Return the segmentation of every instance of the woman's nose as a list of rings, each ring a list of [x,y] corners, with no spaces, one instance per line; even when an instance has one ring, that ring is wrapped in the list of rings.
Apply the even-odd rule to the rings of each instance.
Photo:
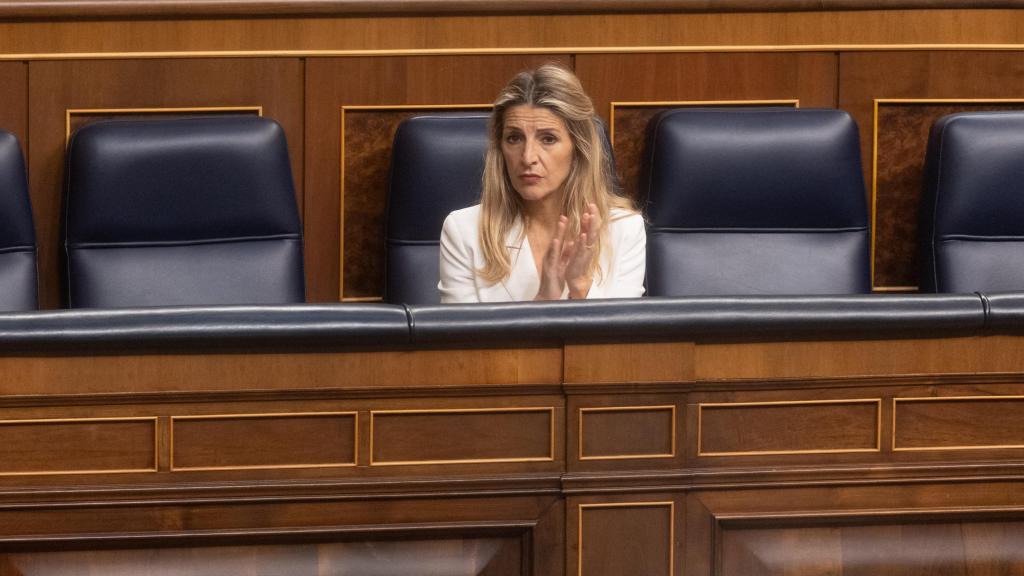
[[[523,146],[523,160],[526,165],[534,165],[537,161],[537,156],[536,143],[529,139],[526,139]]]

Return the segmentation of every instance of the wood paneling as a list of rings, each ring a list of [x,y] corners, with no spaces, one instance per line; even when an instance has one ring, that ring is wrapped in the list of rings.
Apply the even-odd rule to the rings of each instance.
[[[1024,448],[1024,429],[1020,416],[1024,399],[1018,396],[1002,397],[979,397],[953,398],[896,399],[894,406],[894,433],[893,448],[897,450],[933,450],[940,449],[953,450],[995,448]]]
[[[694,348],[691,343],[681,342],[663,343],[605,344],[566,344],[564,356],[564,379],[567,384],[586,384],[623,382],[636,383],[666,383],[685,382],[693,380],[694,360]]]
[[[212,576],[228,574],[257,574],[269,576],[329,574],[340,576],[384,576],[390,574],[415,576],[522,576],[525,567],[523,535],[487,536],[485,529],[477,528],[478,534],[459,538],[410,539],[403,541],[371,539],[354,542],[323,542],[225,546],[153,548],[121,550],[58,551],[53,550],[17,552],[0,555],[0,575],[29,574],[36,576],[129,576],[137,574],[144,565],[147,574],[155,576]]]
[[[28,63],[20,62],[0,62],[0,129],[6,130],[16,135],[20,139],[24,154],[27,143],[28,131]]]
[[[581,460],[604,459],[625,459],[674,457],[676,453],[676,406],[635,406],[579,408],[579,450],[576,458]]]
[[[699,380],[712,380],[776,378],[841,377],[879,375],[957,373],[964,374],[1002,372],[1016,372],[1024,370],[1024,353],[1008,337],[998,336],[934,339],[880,340],[847,341],[839,344],[835,341],[823,341],[707,344],[696,348],[696,375]]]
[[[700,404],[698,408],[698,443],[697,452],[699,456],[715,456],[742,455],[880,451],[880,434],[881,400],[858,400],[817,402],[813,401],[794,402]]]
[[[1024,88],[1024,59],[1021,52],[993,52],[973,51],[923,52],[880,52],[862,53],[844,52],[840,54],[839,107],[851,113],[860,127],[865,179],[870,190],[877,186],[877,209],[874,215],[875,246],[874,257],[874,286],[879,287],[917,287],[917,225],[922,165],[930,121],[940,113],[975,106],[959,105],[945,110],[922,108],[916,105],[896,106],[886,104],[880,110],[878,152],[878,179],[873,185],[873,168],[874,100],[879,99],[1018,99]],[[975,109],[999,108],[981,103]]]
[[[480,56],[318,59],[307,61],[306,86],[306,113],[309,126],[306,163],[307,181],[307,207],[305,220],[307,269],[318,270],[307,286],[307,298],[312,302],[339,300],[342,229],[340,198],[341,190],[341,110],[343,106],[364,105],[417,105],[421,106],[490,103],[505,83],[518,71],[558,58],[544,55]],[[346,187],[366,189],[371,198],[361,198],[351,215],[360,231],[382,237],[385,189],[375,177],[372,183],[362,183],[354,176],[347,176]],[[383,258],[382,243],[363,239],[357,248],[344,254],[347,266],[365,276],[365,280],[356,279],[356,286],[365,285],[360,296],[382,296],[364,292],[379,289]],[[379,166],[388,166],[391,132],[375,131],[371,134],[346,134],[346,138],[360,139],[363,147],[373,147],[375,154],[368,155],[366,162]]]
[[[561,377],[561,349],[546,349],[441,351],[427,350],[401,352],[375,351],[311,354],[269,354],[263,355],[229,354],[129,356],[0,357],[0,388],[4,395],[72,394],[164,392],[319,389],[356,391],[383,390],[412,391],[425,386],[435,394],[450,386],[484,388],[512,384],[532,385],[557,384]]]
[[[356,466],[357,442],[357,422],[355,413],[308,414],[231,415],[217,416],[188,416],[171,418],[172,433],[170,468],[174,470]]]
[[[364,50],[486,48],[505,50],[552,47],[741,46],[774,46],[969,43],[1008,44],[1024,42],[1021,10],[944,10],[880,10],[847,12],[662,14],[657,13],[565,15],[390,17],[232,18],[84,20],[57,22],[0,22],[0,54],[42,54],[236,50]]]
[[[672,500],[664,501],[644,501],[581,503],[576,508],[578,517],[577,572],[581,576],[635,574],[672,576],[675,572],[675,505]]]
[[[157,463],[156,448],[156,418],[116,420],[112,419],[0,420],[0,475],[61,474],[75,474],[109,472],[136,472],[155,471]]]
[[[722,567],[717,573],[723,576],[808,576],[826,574],[860,575],[883,574],[898,576],[919,574],[959,576],[965,574],[1015,574],[1021,567],[1019,555],[1010,551],[1024,546],[1024,524],[1017,522],[954,522],[936,523],[899,523],[862,526],[803,526],[799,527],[723,530],[721,549]]]
[[[556,457],[556,411],[554,407],[511,407],[505,408],[449,409],[443,408],[395,411],[376,411],[371,413],[371,465],[388,465],[554,461]]]
[[[297,59],[201,59],[197,60],[127,60],[60,62],[37,61],[29,64],[29,92],[31,99],[29,114],[29,168],[33,207],[37,223],[40,305],[46,309],[60,305],[60,217],[65,137],[65,118],[67,109],[164,108],[237,106],[263,106],[264,116],[280,122],[287,134],[299,207],[303,200],[303,122],[302,93],[303,63]],[[316,277],[317,270],[307,270],[308,276]]]

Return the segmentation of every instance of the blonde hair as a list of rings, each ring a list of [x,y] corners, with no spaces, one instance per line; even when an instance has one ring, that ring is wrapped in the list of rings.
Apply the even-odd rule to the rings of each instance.
[[[617,208],[635,212],[632,202],[619,194],[601,133],[596,121],[592,102],[573,73],[557,65],[545,64],[534,70],[519,73],[504,88],[495,101],[489,125],[489,139],[482,184],[480,239],[485,265],[479,273],[486,281],[494,283],[507,278],[513,265],[505,241],[518,220],[524,217],[523,201],[512,185],[501,148],[506,113],[512,108],[523,105],[547,108],[565,123],[573,145],[572,165],[562,188],[563,200],[562,211],[568,218],[567,238],[576,238],[580,232],[580,219],[589,203],[596,204],[602,224],[600,234],[594,240],[595,248],[590,270],[601,272],[599,263],[602,247],[607,245],[607,233],[611,210]]]

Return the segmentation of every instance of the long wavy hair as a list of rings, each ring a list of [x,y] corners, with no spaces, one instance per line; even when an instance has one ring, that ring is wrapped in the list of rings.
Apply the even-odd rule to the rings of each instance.
[[[547,108],[565,123],[573,145],[572,165],[561,190],[563,203],[562,211],[568,218],[567,238],[579,237],[581,216],[590,202],[597,206],[602,225],[598,238],[591,240],[596,243],[590,271],[601,275],[600,258],[603,247],[607,246],[608,225],[612,208],[635,212],[632,201],[620,195],[595,115],[592,102],[573,73],[557,65],[545,64],[534,70],[519,73],[503,89],[495,101],[489,124],[489,141],[483,174],[479,238],[485,262],[484,268],[478,272],[487,281],[492,283],[504,280],[511,272],[512,262],[506,243],[506,238],[518,221],[522,220],[524,234],[526,225],[523,201],[513,187],[501,148],[506,113],[512,108],[522,105]]]

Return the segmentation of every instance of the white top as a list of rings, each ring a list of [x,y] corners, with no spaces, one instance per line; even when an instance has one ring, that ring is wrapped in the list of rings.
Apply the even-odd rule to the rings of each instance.
[[[522,224],[518,221],[505,239],[511,257],[512,268],[508,278],[490,285],[477,274],[485,265],[479,241],[480,204],[449,213],[444,223],[440,243],[440,280],[438,285],[442,303],[500,302],[533,300],[539,290],[540,280],[528,239],[522,230]],[[646,233],[643,218],[638,214],[613,208],[609,224],[609,243],[602,246],[601,263],[602,274],[596,274],[587,299],[642,297],[646,262]]]

